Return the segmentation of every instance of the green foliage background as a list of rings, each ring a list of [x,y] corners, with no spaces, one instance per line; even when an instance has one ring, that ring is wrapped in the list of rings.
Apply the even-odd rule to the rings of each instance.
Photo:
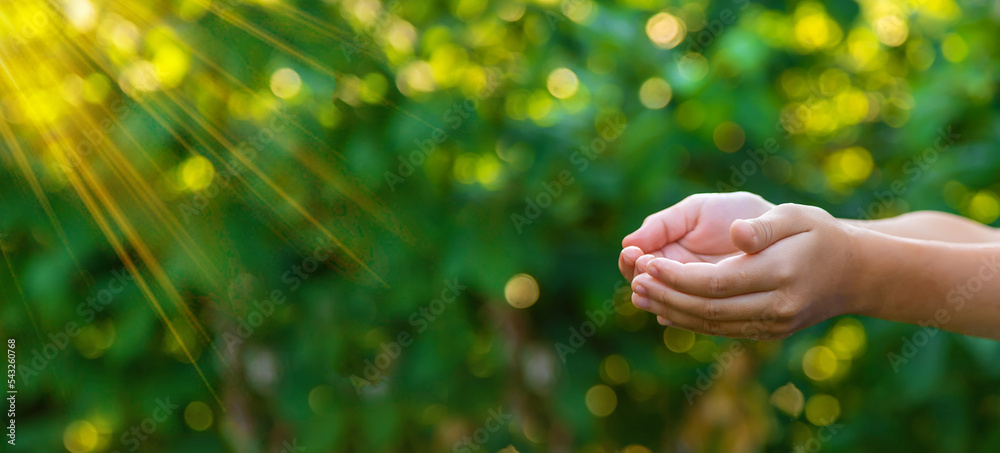
[[[698,336],[691,350],[670,351],[654,318],[630,308],[616,265],[621,239],[649,215],[693,193],[745,189],[775,202],[813,203],[845,218],[881,217],[924,208],[954,212],[992,224],[1000,214],[996,81],[999,8],[990,2],[905,2],[549,1],[335,1],[219,2],[208,12],[196,0],[175,0],[141,6],[95,1],[96,16],[131,20],[138,32],[131,54],[101,40],[99,26],[77,32],[53,15],[36,32],[5,28],[5,37],[28,46],[6,56],[15,77],[28,79],[72,68],[94,93],[76,108],[56,98],[54,117],[33,120],[18,91],[5,78],[3,111],[15,137],[0,154],[0,242],[9,264],[0,275],[0,331],[15,340],[21,373],[74,322],[83,329],[35,374],[17,380],[17,451],[130,451],[123,435],[153,415],[159,398],[178,404],[136,451],[283,451],[285,440],[311,451],[447,451],[485,424],[493,408],[514,415],[482,444],[489,452],[512,446],[519,451],[779,451],[802,447],[827,451],[992,451],[1000,440],[1000,344],[918,327],[861,318],[865,341],[856,357],[839,360],[835,378],[815,380],[803,373],[803,357],[813,346],[829,344],[835,319],[773,343],[741,342],[747,350],[709,387],[696,387],[735,340]],[[85,304],[127,269],[58,163],[43,127],[62,131],[70,142],[88,139],[85,118],[121,120],[107,134],[205,255],[197,260],[100,152],[83,158],[135,229],[131,236],[117,219],[108,222],[178,331],[167,329],[136,282],[130,280],[89,323]],[[175,86],[143,91],[122,82],[136,61],[154,61],[163,46],[173,46],[188,62]],[[770,403],[771,394],[790,382],[804,395],[832,395],[841,407],[834,426],[825,428]],[[686,38],[670,50],[654,45],[645,27],[660,11],[687,22]],[[620,308],[562,362],[558,349],[611,298]],[[537,281],[537,303],[522,309],[508,304],[504,286],[518,273]],[[195,153],[206,155],[218,176],[206,190],[185,186],[184,168]],[[401,332],[413,338],[376,380],[360,386],[367,368]],[[23,149],[65,233],[64,239],[46,214],[16,156],[15,144]],[[639,89],[653,77],[671,85],[670,101],[663,109],[644,106]],[[583,165],[572,157],[598,139],[610,119],[627,127]],[[557,68],[572,70],[579,84],[568,99],[554,98],[546,83]],[[218,175],[250,139],[259,175],[240,162],[230,165],[245,178],[224,184]],[[587,406],[587,391],[600,384],[614,391],[613,413],[599,417]],[[293,69],[303,83],[296,95],[280,100],[272,76],[280,67]],[[344,243],[313,272],[292,275],[329,242],[323,228]],[[439,315],[425,315],[450,282],[463,288]],[[447,135],[427,156],[404,164],[438,128]],[[265,42],[227,18],[239,17],[288,46]],[[184,301],[207,334],[202,339],[174,300]],[[212,411],[210,427],[193,429],[207,417],[187,405],[200,400]],[[285,301],[266,317],[260,306],[276,290]],[[545,204],[546,184],[559,186],[551,205],[534,213],[531,202]],[[290,6],[336,28],[310,28]],[[176,338],[192,351],[208,385],[185,357]],[[254,315],[263,319],[245,339],[238,329]],[[30,17],[32,6],[7,7],[11,18]],[[934,149],[936,136],[958,134],[951,145]],[[232,146],[218,142],[202,123],[216,126]],[[513,288],[532,293],[526,279],[515,279]],[[689,405],[684,388],[704,390]],[[143,259],[137,236],[156,260]],[[896,372],[890,353],[906,356]],[[768,147],[763,166],[752,158]],[[317,220],[309,223],[292,201]],[[555,184],[567,171],[573,182]]]

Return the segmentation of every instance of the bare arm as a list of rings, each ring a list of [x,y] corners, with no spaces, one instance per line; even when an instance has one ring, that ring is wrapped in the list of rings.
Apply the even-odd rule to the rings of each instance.
[[[756,218],[733,221],[729,232],[733,245],[743,252],[715,262],[681,262],[665,257],[652,258],[632,277],[633,304],[659,316],[661,323],[707,334],[760,339],[780,338],[834,316],[852,313],[947,330],[1000,340],[1000,244],[994,230],[956,217],[934,213],[921,213],[862,224],[840,221],[817,207],[787,204],[776,206]],[[974,240],[992,242],[968,243]]]
[[[874,232],[864,232],[856,236],[854,249],[858,256],[856,277],[862,280],[855,306],[848,311],[884,319],[938,328],[981,337],[1000,339],[1000,244],[973,245],[905,239]]]
[[[924,240],[929,240],[953,243],[979,243],[1000,242],[1000,231],[962,217],[946,213],[934,211],[917,211],[891,218],[875,220],[864,220],[840,219],[845,223],[855,226],[897,237]]]

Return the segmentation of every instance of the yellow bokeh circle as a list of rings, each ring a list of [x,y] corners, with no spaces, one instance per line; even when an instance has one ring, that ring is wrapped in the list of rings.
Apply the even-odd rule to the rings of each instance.
[[[805,409],[806,418],[813,424],[817,426],[826,426],[832,424],[839,418],[841,411],[839,402],[835,397],[824,394],[818,394],[809,398],[806,404]]]
[[[745,132],[739,125],[733,122],[727,121],[719,124],[715,129],[713,133],[713,140],[717,147],[724,152],[728,153],[732,153],[740,149],[745,144]]]
[[[184,412],[184,419],[186,424],[193,429],[197,431],[203,431],[207,429],[212,425],[214,416],[211,408],[206,403],[199,401],[193,401],[186,406]]]
[[[621,384],[626,382],[630,379],[631,370],[627,360],[619,355],[612,355],[607,357],[602,361],[601,368],[601,376],[610,384]]]
[[[662,12],[655,15],[648,20],[646,26],[646,33],[650,40],[657,46],[666,49],[671,49],[677,46],[685,38],[686,32],[684,21],[666,12]]]
[[[577,91],[579,87],[579,81],[575,73],[571,70],[567,68],[558,68],[550,73],[547,79],[547,87],[549,92],[555,97],[561,99],[566,99],[572,97]]]
[[[696,338],[695,334],[689,331],[671,326],[665,329],[663,335],[664,342],[668,349],[676,353],[686,353],[694,346]]]
[[[94,425],[85,420],[78,420],[70,423],[64,430],[63,435],[63,442],[66,449],[73,453],[85,453],[93,451],[97,445],[99,440],[99,434]]]
[[[810,378],[817,381],[827,380],[837,372],[838,360],[834,352],[829,348],[825,346],[815,346],[807,351],[803,357],[802,362],[802,367],[805,374]]]
[[[297,72],[290,68],[281,68],[273,73],[270,80],[270,87],[273,94],[279,98],[284,99],[290,99],[299,93],[302,85],[302,80]]]
[[[191,191],[199,191],[209,186],[214,178],[215,172],[214,167],[208,159],[198,154],[187,159],[183,164],[181,171],[182,180],[185,188]]]
[[[672,89],[668,82],[661,78],[656,77],[646,80],[641,86],[639,92],[640,101],[647,109],[660,109],[666,106],[670,101],[672,97]]]
[[[532,276],[525,274],[517,274],[509,279],[505,286],[504,292],[507,302],[512,306],[518,308],[526,308],[531,306],[538,300],[539,294],[539,288],[537,282]]]
[[[593,414],[597,416],[602,417],[609,415],[614,411],[617,405],[617,396],[613,389],[606,385],[600,384],[592,387],[586,392],[585,400],[588,410]]]

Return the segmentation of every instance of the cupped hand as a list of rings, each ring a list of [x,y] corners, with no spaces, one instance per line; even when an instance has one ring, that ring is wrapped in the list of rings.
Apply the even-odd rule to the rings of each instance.
[[[686,263],[666,257],[653,259],[648,262],[645,273],[636,276],[632,281],[633,302],[636,306],[657,315],[662,324],[673,325],[699,333],[731,337],[762,339],[783,338],[798,330],[837,315],[855,311],[861,283],[855,278],[846,278],[854,262],[856,237],[861,229],[840,222],[820,208],[783,203],[755,219],[735,221],[728,237],[741,253],[714,263],[690,261]]]
[[[666,258],[682,263],[704,262],[716,263],[726,258],[743,254],[730,240],[730,229],[734,220],[756,218],[775,206],[754,193],[743,192],[700,194],[693,195],[670,207],[647,217],[640,228],[623,239],[623,249],[619,258],[619,265],[622,275],[631,282],[634,276],[644,272],[646,264],[654,258]]]

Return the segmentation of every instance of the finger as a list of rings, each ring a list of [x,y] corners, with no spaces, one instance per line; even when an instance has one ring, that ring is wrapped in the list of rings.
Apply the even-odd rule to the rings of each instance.
[[[749,254],[757,253],[781,239],[810,230],[814,224],[813,211],[812,207],[793,204],[781,204],[771,209],[762,215],[754,219],[736,220],[731,224],[730,232],[731,240],[736,247]]]
[[[702,297],[684,293],[669,287],[647,274],[643,274],[636,277],[633,281],[633,292],[650,299],[661,304],[669,315],[683,313],[710,321],[745,321],[755,319],[760,319],[768,315],[768,310],[772,308],[775,296],[769,292],[758,292],[720,299]],[[672,315],[667,318],[673,320]]]
[[[625,237],[622,243],[623,247],[634,246],[647,251],[658,250],[667,244],[678,240],[694,227],[700,209],[705,197],[695,195],[686,198],[680,202],[666,209],[651,215],[646,218],[640,228]]]
[[[723,298],[776,289],[787,277],[784,265],[774,263],[774,257],[764,257],[757,255],[741,255],[723,260],[718,263],[681,263],[663,258],[654,259],[647,264],[645,272],[674,290],[692,295],[713,298]]]
[[[634,271],[634,275],[639,275],[646,272],[648,267],[648,263],[656,257],[650,254],[645,254],[638,258],[635,265]]]
[[[636,260],[643,255],[642,250],[633,246],[631,247],[627,247],[620,253],[619,262],[619,269],[625,279],[630,282],[633,278],[635,274]]]
[[[711,321],[679,311],[668,313],[669,309],[659,302],[637,294],[633,293],[633,304],[645,311],[656,314],[658,323],[665,326],[673,326],[694,332],[699,334],[739,338],[769,339],[775,336],[768,330],[766,325],[757,320],[725,321]]]

